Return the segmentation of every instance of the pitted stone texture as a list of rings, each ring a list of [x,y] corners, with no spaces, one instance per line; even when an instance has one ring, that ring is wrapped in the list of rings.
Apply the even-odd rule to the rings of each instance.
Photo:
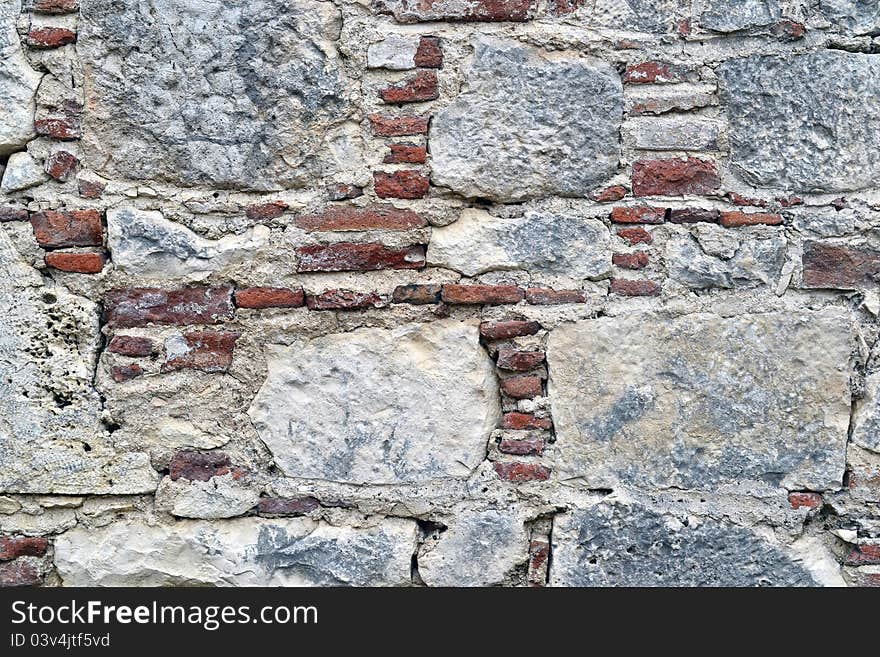
[[[216,519],[240,516],[255,508],[259,500],[259,490],[237,482],[232,474],[211,477],[208,481],[191,481],[183,480],[173,481],[169,476],[162,479],[156,493],[156,508],[168,512],[177,517],[200,519]]]
[[[728,61],[719,68],[720,91],[730,124],[731,160],[735,168],[752,184],[801,192],[837,192],[857,190],[880,183],[880,151],[875,147],[880,138],[880,60],[876,56],[838,51],[823,51],[806,54],[785,56],[754,56]]]
[[[875,0],[820,0],[819,7],[825,17],[843,31],[849,31],[856,35],[880,35],[880,4]]]
[[[747,528],[714,518],[678,517],[671,513],[650,509],[637,503],[606,501],[588,509],[578,509],[556,516],[552,535],[553,543],[550,583],[555,586],[813,586],[819,584],[801,562],[800,557]]]
[[[584,197],[616,171],[619,158],[618,131],[622,120],[623,100],[621,79],[612,67],[602,62],[568,57],[548,59],[518,42],[481,38],[476,41],[474,61],[468,76],[468,88],[452,104],[438,112],[431,125],[432,182],[468,197],[484,197],[499,201],[513,201],[555,195]]]
[[[143,211],[128,207],[106,211],[108,244],[116,268],[134,275],[164,279],[171,277],[186,277],[193,280],[203,280],[213,272],[227,265],[252,258],[258,250],[268,244],[270,231],[264,226],[258,225],[239,235],[227,235],[218,240],[207,239],[195,233],[186,227],[166,219],[160,211]]]
[[[410,584],[410,561],[415,548],[416,524],[411,520],[385,519],[365,528],[337,527],[306,519],[282,519],[270,520],[251,517],[218,522],[185,520],[166,525],[150,525],[136,521],[122,521],[97,529],[76,528],[59,537],[55,543],[55,563],[65,586],[314,586],[381,586]]]
[[[554,424],[557,432],[556,470],[561,478],[581,478],[591,488],[614,488],[620,482],[647,488],[674,486],[706,490],[720,482],[763,480],[792,489],[824,490],[841,488],[850,411],[849,372],[853,340],[850,314],[837,308],[817,312],[779,313],[726,317],[703,312],[672,319],[648,314],[599,319],[564,325],[551,332],[547,353]]]
[[[508,218],[497,218],[484,211],[469,209],[463,211],[457,222],[433,230],[427,253],[428,264],[454,269],[470,277],[490,271],[519,269],[548,274],[562,275],[575,279],[595,279],[607,275],[611,268],[610,234],[604,224],[599,220],[544,212],[527,211],[522,217]]]
[[[456,514],[452,523],[435,544],[425,547],[418,560],[420,576],[428,586],[489,586],[501,584],[509,573],[528,560],[528,538],[522,518],[513,509],[480,511],[462,510]]]
[[[278,466],[289,477],[322,479],[340,482],[380,484],[420,482],[443,477],[466,477],[484,459],[489,435],[500,419],[500,406],[492,363],[479,344],[477,325],[450,319],[423,324],[412,324],[393,329],[365,328],[348,333],[329,335],[287,347],[270,348],[267,378],[248,411],[263,441],[271,450]]]
[[[40,184],[50,178],[43,168],[28,152],[15,152],[9,158],[5,170],[2,175],[2,183],[0,183],[0,192],[6,193],[20,191]]]
[[[19,36],[16,30],[16,25],[21,12],[21,0],[4,0],[0,5],[0,105],[3,109],[0,113],[0,155],[11,153],[21,148],[35,136],[34,126],[35,94],[42,76],[31,68],[22,52]]]
[[[587,7],[584,13],[588,16],[589,24],[605,28],[639,31],[650,33],[663,33],[672,31],[679,13],[683,6],[683,0],[594,0],[594,2],[581,3]]]
[[[865,386],[865,396],[859,403],[853,418],[852,442],[872,451],[880,453],[880,373],[875,373],[866,377]]]
[[[117,494],[151,492],[155,487],[157,478],[145,453],[117,453],[100,423],[101,402],[92,382],[99,341],[98,308],[94,303],[70,293],[60,286],[45,285],[39,274],[22,262],[5,232],[0,231],[0,361],[0,492],[20,493],[97,494]]]
[[[258,0],[242,4],[235,0],[161,0],[151,3],[118,3],[113,0],[84,0],[77,48],[85,64],[87,103],[85,142],[90,163],[106,174],[141,180],[156,180],[175,184],[267,190],[301,186],[315,182],[332,159],[327,130],[348,116],[347,88],[333,42],[340,31],[339,11],[330,3],[301,0]]]
[[[702,27],[717,32],[728,33],[758,27],[767,26],[781,18],[781,12],[777,0],[703,0],[704,9],[700,17]]]
[[[787,241],[782,234],[762,237],[753,236],[742,240],[734,253],[729,259],[723,259],[704,252],[706,247],[689,237],[681,237],[667,242],[665,255],[670,277],[693,289],[749,287],[760,285],[772,285],[777,281],[785,261]]]

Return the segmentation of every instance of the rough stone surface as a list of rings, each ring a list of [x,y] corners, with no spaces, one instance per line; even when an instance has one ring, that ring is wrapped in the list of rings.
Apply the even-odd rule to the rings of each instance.
[[[880,155],[874,145],[880,137],[880,62],[874,56],[840,51],[825,51],[784,57],[757,55],[728,61],[720,67],[721,93],[731,128],[732,163],[748,181],[761,186],[785,187],[795,191],[837,192],[862,189],[880,183]]]
[[[732,288],[741,286],[772,285],[778,279],[785,261],[786,241],[782,236],[775,235],[746,241],[737,247],[732,254],[726,251],[723,244],[709,243],[708,247],[702,245],[708,240],[696,241],[688,237],[671,240],[667,243],[665,256],[670,265],[670,275],[676,280],[693,289],[720,288]]]
[[[546,213],[528,212],[521,218],[501,219],[477,210],[465,210],[456,222],[433,231],[427,254],[429,264],[453,269],[469,276],[497,270],[525,269],[542,273],[562,275],[578,279],[591,279],[603,277],[610,272],[610,237],[607,229],[599,220]]]
[[[549,60],[512,41],[501,41],[482,38],[475,43],[474,61],[468,77],[468,88],[450,106],[437,113],[431,126],[432,179],[435,184],[451,188],[462,195],[508,201],[552,195],[583,196],[612,175],[619,160],[618,132],[623,109],[622,86],[618,75],[611,67],[598,61],[570,58]]]
[[[750,28],[766,26],[780,18],[780,8],[776,0],[709,0],[708,5],[701,15],[700,20],[703,27],[718,32],[733,32]]]
[[[472,324],[450,320],[421,325],[404,326],[393,330],[369,329],[318,338],[294,347],[277,347],[269,358],[269,373],[249,412],[264,442],[271,450],[278,466],[289,476],[355,483],[414,483],[441,477],[465,477],[483,460],[489,434],[501,417],[492,382],[494,375],[490,360],[478,345],[477,328]]]
[[[20,149],[35,136],[33,117],[35,109],[35,95],[41,76],[30,66],[21,50],[21,46],[16,27],[21,10],[21,0],[5,0],[0,6],[0,104],[3,108],[0,118],[0,155],[8,154]]]
[[[339,12],[332,4],[282,0],[261,0],[243,5],[235,1],[163,0],[149,5],[119,4],[111,0],[82,0],[83,19],[77,47],[85,57],[89,112],[84,137],[92,159],[102,163],[102,171],[140,180],[155,179],[182,184],[254,189],[277,189],[304,184],[309,176],[320,175],[327,154],[329,130],[348,116],[347,86],[333,42],[339,32]]]
[[[819,7],[825,17],[833,22],[834,26],[842,30],[851,32],[856,35],[877,35],[880,31],[880,6],[872,0],[820,0]]]
[[[10,156],[2,176],[2,183],[0,183],[0,191],[9,193],[24,190],[39,184],[50,178],[41,165],[29,154],[25,152],[17,152]]]
[[[880,453],[880,373],[874,373],[866,378],[865,385],[866,395],[860,402],[853,419],[852,438],[853,442],[867,449]]]
[[[842,311],[829,309],[818,313],[805,311],[790,316],[776,313],[726,318],[711,314],[695,314],[662,322],[655,316],[622,319],[608,318],[566,325],[552,332],[546,354],[551,374],[549,387],[558,439],[557,472],[564,478],[581,478],[592,487],[613,487],[621,481],[641,486],[711,488],[720,482],[754,479],[773,482],[791,488],[819,490],[840,488],[844,468],[850,400],[848,365],[852,343],[849,315]]]
[[[55,542],[57,571],[66,586],[312,586],[316,585],[353,586],[404,585],[410,583],[410,561],[415,548],[415,523],[411,520],[385,519],[370,527],[360,528],[337,527],[305,519],[274,519],[247,518],[218,523],[199,521],[180,521],[172,525],[150,525],[140,522],[118,523],[96,530],[72,529]]]

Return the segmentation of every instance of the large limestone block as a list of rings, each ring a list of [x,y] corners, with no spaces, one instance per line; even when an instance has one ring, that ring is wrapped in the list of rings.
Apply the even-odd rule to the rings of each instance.
[[[728,33],[768,25],[781,18],[781,12],[777,0],[703,0],[703,10],[700,16],[700,22],[703,27],[717,32]]]
[[[393,329],[368,328],[321,337],[288,346],[271,347],[268,356],[268,376],[248,411],[263,441],[271,450],[278,465],[287,476],[355,483],[386,484],[420,482],[436,478],[468,476],[485,457],[489,436],[499,419],[498,393],[492,363],[479,344],[476,324],[444,320],[423,324],[412,324]]]
[[[865,385],[865,394],[853,416],[853,422],[852,441],[862,447],[880,453],[880,372],[876,372],[866,377]]]
[[[672,31],[680,11],[684,8],[684,0],[594,0],[593,2],[579,3],[586,7],[582,12],[588,25],[617,30],[627,30],[652,33],[660,33]]]
[[[468,197],[484,197],[500,201],[511,201],[556,195],[583,197],[616,171],[619,158],[618,132],[622,121],[623,103],[622,85],[619,76],[611,66],[600,61],[569,57],[546,58],[518,42],[480,38],[476,41],[474,60],[468,75],[467,89],[450,105],[435,114],[430,133],[433,182]]]
[[[84,0],[77,48],[85,64],[87,103],[85,142],[91,162],[106,174],[141,180],[158,180],[178,184],[267,190],[306,185],[321,175],[322,167],[331,157],[327,143],[328,130],[348,117],[347,89],[334,43],[340,31],[340,14],[332,3],[303,0],[259,0],[243,3],[236,0],[160,0],[149,3]]]
[[[849,314],[837,308],[814,312],[780,313],[727,317],[702,312],[674,319],[648,314],[602,318],[565,325],[553,331],[548,344],[549,388],[557,436],[555,464],[561,478],[580,478],[591,487],[613,488],[620,482],[643,488],[674,487],[709,489],[719,482],[762,480],[791,489],[838,489],[842,484],[851,398],[849,384],[852,337]]]
[[[785,261],[787,241],[783,235],[767,235],[763,236],[748,236],[740,243],[731,257],[726,259],[705,253],[706,247],[687,236],[670,239],[666,245],[666,261],[672,278],[693,289],[703,289],[716,287],[727,288],[773,284],[779,276]],[[707,224],[708,229],[717,228]]]
[[[21,12],[21,0],[3,0],[0,4],[0,109],[0,155],[11,153],[21,148],[35,136],[34,128],[35,94],[42,76],[31,68],[22,52],[19,36],[16,30],[16,25]]]
[[[857,190],[880,184],[880,151],[875,147],[880,138],[880,61],[876,56],[838,51],[821,51],[807,54],[784,56],[754,56],[728,61],[719,68],[721,98],[729,119],[732,163],[750,183],[761,186],[778,187],[800,192],[836,192]]]
[[[825,17],[831,21],[835,26],[843,30],[852,32],[857,35],[877,35],[880,31],[880,4],[875,0],[820,0],[819,7]]]
[[[76,528],[60,536],[55,543],[55,563],[64,586],[190,586],[203,585],[226,586],[381,586],[410,584],[411,561],[416,539],[416,522],[391,517],[366,528],[338,527],[306,519],[263,519],[251,517],[217,522],[184,520],[165,525],[150,525],[137,521],[122,521],[100,528]]]
[[[23,262],[4,231],[0,231],[0,354],[0,492],[20,493],[97,494],[124,494],[149,492],[155,489],[157,477],[145,453],[117,453],[101,423],[101,400],[92,386],[99,342],[98,309],[93,302],[70,293],[62,286],[44,285],[38,273]]]
[[[787,549],[749,529],[719,519],[690,516],[683,518],[634,503],[608,501],[587,509],[576,509],[555,518],[552,536],[551,586],[813,586],[823,583],[834,583],[832,577],[814,576],[805,566],[803,556]],[[818,555],[815,560],[826,561],[825,555]]]
[[[491,271],[520,269],[540,273],[562,275],[578,279],[595,279],[607,275],[611,268],[610,236],[606,227],[601,221],[573,216],[567,216],[546,212],[527,212],[522,217],[497,218],[482,210],[466,209],[455,223],[433,230],[427,253],[427,263],[456,270],[468,276],[472,276]]]

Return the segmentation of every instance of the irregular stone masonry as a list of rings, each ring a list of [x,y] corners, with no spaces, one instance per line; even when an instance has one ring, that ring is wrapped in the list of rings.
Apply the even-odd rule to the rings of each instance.
[[[399,585],[403,586],[880,585],[880,154],[879,12],[861,0],[595,0],[479,0],[468,2],[266,0],[256,3],[160,0],[146,21],[136,4],[97,0],[10,0],[0,13],[0,418],[0,585]]]

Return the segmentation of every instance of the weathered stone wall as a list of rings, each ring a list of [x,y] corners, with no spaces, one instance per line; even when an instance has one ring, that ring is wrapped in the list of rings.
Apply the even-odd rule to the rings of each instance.
[[[860,0],[0,0],[0,584],[90,585],[880,585],[880,4]]]

